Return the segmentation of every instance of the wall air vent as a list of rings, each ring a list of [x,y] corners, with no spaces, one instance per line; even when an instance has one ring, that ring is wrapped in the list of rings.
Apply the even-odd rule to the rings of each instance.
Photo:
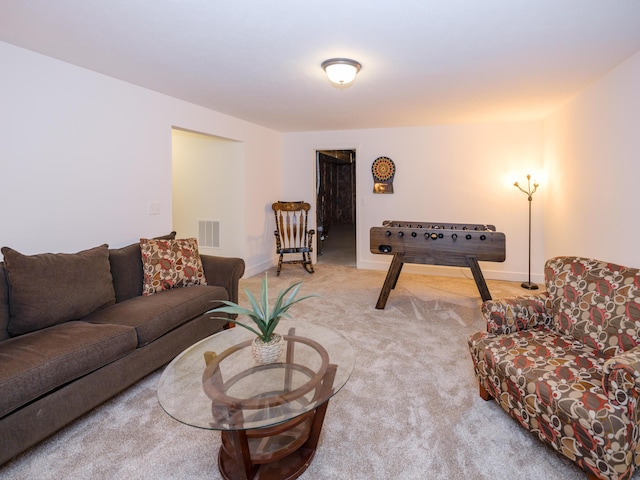
[[[200,220],[198,223],[198,230],[199,232],[198,243],[200,247],[209,248],[220,248],[220,222],[216,220]]]

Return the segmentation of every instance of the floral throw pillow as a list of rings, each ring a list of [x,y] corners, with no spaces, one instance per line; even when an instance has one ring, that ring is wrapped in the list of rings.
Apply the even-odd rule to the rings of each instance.
[[[143,267],[143,295],[147,296],[165,290],[196,285],[206,285],[206,281],[196,238],[168,240],[140,238],[140,243]]]

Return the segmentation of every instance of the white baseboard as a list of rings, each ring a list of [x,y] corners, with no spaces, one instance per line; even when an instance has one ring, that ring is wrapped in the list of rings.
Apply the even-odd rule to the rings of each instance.
[[[250,265],[252,266],[246,265],[245,268],[245,272],[243,276],[245,278],[251,277],[261,273],[267,270],[276,265],[277,265],[277,261],[271,260],[266,260],[255,265]]]
[[[414,264],[405,263],[401,272],[409,273],[464,278],[474,279],[470,269],[465,267],[456,267]],[[508,272],[492,270],[483,265],[481,267],[483,276],[486,279],[520,282],[528,281],[528,274],[516,272]],[[377,262],[367,261],[358,263],[358,268],[372,270],[388,271],[389,267],[389,262]],[[532,274],[531,281],[534,283],[542,284],[544,280],[543,274]]]
[[[474,279],[470,269],[466,267],[458,267],[427,265],[406,263],[403,267],[402,272],[408,273]],[[524,282],[528,281],[528,274],[519,272],[509,272],[492,270],[484,265],[481,266],[483,275],[486,280],[498,280],[518,282]],[[277,265],[277,259],[271,259],[252,266],[246,266],[244,277],[246,278],[251,277]],[[358,261],[357,269],[369,270],[388,271],[390,262]],[[543,274],[531,274],[531,282],[538,284],[544,284],[544,279]]]

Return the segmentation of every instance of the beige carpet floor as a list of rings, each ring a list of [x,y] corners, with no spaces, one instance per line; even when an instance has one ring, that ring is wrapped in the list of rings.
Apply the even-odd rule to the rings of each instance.
[[[348,383],[330,402],[316,457],[301,479],[485,479],[574,480],[586,478],[583,472],[518,426],[495,402],[485,402],[479,398],[466,341],[471,332],[485,328],[479,312],[481,301],[472,279],[402,274],[383,311],[374,308],[384,277],[384,272],[367,271],[336,265],[317,265],[315,274],[309,275],[299,266],[284,266],[280,278],[270,269],[269,278],[272,295],[293,281],[305,280],[301,293],[315,293],[322,295],[294,306],[290,313],[297,319],[325,324],[340,331],[352,342],[356,355],[356,366]],[[167,416],[158,404],[155,392],[161,369],[0,469],[1,479],[221,479],[217,467],[218,433],[185,426]],[[487,281],[493,298],[527,293],[516,282]],[[241,285],[257,291],[263,275],[241,280]]]

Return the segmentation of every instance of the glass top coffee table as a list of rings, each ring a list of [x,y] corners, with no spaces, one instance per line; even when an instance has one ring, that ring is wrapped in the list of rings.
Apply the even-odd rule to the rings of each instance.
[[[222,476],[227,479],[296,479],[309,465],[316,449],[328,402],[347,382],[354,366],[355,357],[350,342],[339,333],[325,326],[290,320],[282,320],[276,331],[284,336],[286,343],[284,351],[276,362],[268,365],[258,365],[252,358],[249,346],[256,334],[240,327],[225,330],[200,341],[183,352],[168,365],[162,375],[158,387],[158,399],[165,412],[178,421],[195,427],[221,431],[222,444],[219,452],[218,463]]]

